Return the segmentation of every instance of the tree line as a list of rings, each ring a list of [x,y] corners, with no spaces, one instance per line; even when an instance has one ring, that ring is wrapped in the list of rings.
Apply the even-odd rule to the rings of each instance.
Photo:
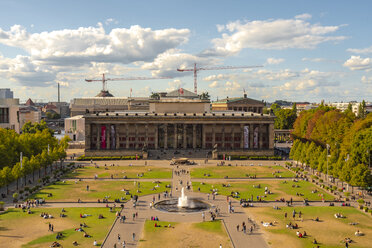
[[[372,113],[368,114],[364,113],[357,116],[349,109],[343,112],[331,107],[325,106],[322,103],[317,109],[302,111],[294,123],[292,134],[294,141],[290,154],[291,158],[304,164],[312,169],[323,173],[327,173],[327,154],[328,156],[328,174],[354,186],[365,187],[372,187],[372,181],[371,171],[369,167],[371,163],[372,133]]]
[[[30,122],[26,123],[22,129],[22,134],[18,134],[13,130],[0,128],[0,186],[7,186],[11,183],[16,180],[18,190],[18,182],[23,176],[25,180],[26,185],[26,176],[32,173],[34,178],[36,172],[38,172],[40,177],[41,170],[44,169],[44,176],[46,173],[47,167],[51,165],[52,163],[65,158],[69,139],[67,136],[59,141],[53,136],[53,132],[49,129],[44,121],[40,121],[42,122],[33,124]],[[21,161],[21,152],[22,154],[22,164]]]

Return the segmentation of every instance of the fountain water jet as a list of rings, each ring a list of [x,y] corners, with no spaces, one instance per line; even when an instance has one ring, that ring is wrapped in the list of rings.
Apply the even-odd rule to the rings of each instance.
[[[181,197],[178,198],[178,205],[176,206],[181,207],[188,207],[188,200],[186,195],[185,197],[184,191],[184,187],[182,187],[181,193]]]
[[[211,207],[208,203],[204,202],[200,199],[193,198],[187,199],[189,198],[185,195],[184,188],[182,188],[181,192],[181,196],[178,198],[174,198],[165,200],[155,203],[154,207],[159,210],[161,211],[175,213],[189,213],[196,212],[205,211],[211,208]]]

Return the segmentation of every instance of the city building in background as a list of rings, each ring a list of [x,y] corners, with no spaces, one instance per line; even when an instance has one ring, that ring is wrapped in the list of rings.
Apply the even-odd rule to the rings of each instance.
[[[15,130],[18,134],[20,132],[19,113],[19,99],[17,98],[13,98],[13,93],[14,92],[9,89],[0,89],[0,128],[4,128],[11,129]]]
[[[149,110],[99,112],[85,114],[85,156],[119,156],[141,154],[145,156],[155,156],[164,150],[197,150],[207,153],[212,153],[214,158],[224,155],[269,156],[274,155],[274,116],[251,112],[239,111],[211,111],[209,99],[203,99],[188,90],[181,89],[165,94],[158,94],[149,101]]]
[[[227,110],[234,111],[248,112],[259,113],[263,113],[263,109],[265,105],[263,101],[254,100],[254,99],[249,98],[248,99],[246,94],[245,93],[243,97],[233,98],[227,98],[213,102],[212,102],[211,106],[213,111],[229,111]]]

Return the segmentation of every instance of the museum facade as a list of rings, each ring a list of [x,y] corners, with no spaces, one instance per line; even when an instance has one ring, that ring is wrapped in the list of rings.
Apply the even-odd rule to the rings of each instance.
[[[230,155],[265,156],[272,156],[274,152],[274,116],[250,112],[222,111],[210,111],[210,103],[208,99],[202,100],[196,97],[177,96],[150,100],[149,111],[129,111],[88,114],[84,115],[85,121],[85,156],[122,156],[139,154],[147,157],[148,153],[164,150],[198,150],[213,151],[213,157],[224,154]]]

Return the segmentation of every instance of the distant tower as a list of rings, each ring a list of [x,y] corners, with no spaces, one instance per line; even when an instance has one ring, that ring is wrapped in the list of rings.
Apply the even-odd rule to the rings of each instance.
[[[58,104],[60,101],[60,85],[58,82]]]

